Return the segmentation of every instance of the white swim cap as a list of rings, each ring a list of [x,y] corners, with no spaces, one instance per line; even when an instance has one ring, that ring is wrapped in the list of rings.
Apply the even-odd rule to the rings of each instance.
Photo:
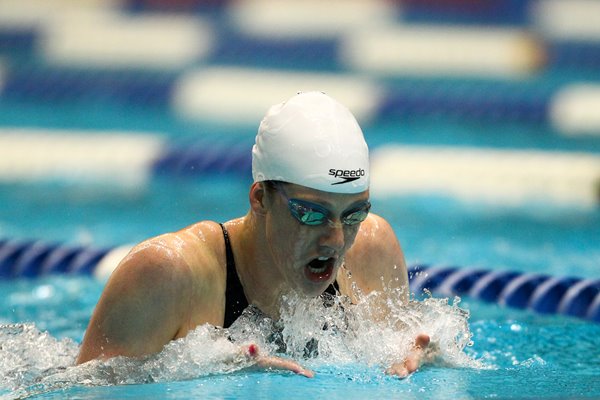
[[[272,106],[263,119],[259,127],[252,153],[252,170],[254,182],[277,180],[296,184],[327,192],[342,193],[359,193],[369,189],[369,163],[368,148],[357,121],[347,108],[323,93],[319,92],[298,93],[286,102]]]

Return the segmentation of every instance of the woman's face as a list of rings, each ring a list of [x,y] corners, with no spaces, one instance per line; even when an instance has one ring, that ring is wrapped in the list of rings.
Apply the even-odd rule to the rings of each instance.
[[[276,190],[269,193],[270,199],[266,225],[266,239],[276,265],[272,267],[279,269],[279,275],[283,276],[288,288],[311,297],[320,295],[335,279],[347,251],[353,243],[361,223],[349,225],[341,221],[351,222],[353,217],[364,216],[365,208],[368,213],[368,191],[356,194],[342,194],[325,192],[293,184],[277,184]],[[317,225],[307,225],[306,222],[314,221],[313,216],[323,216],[325,213],[327,218],[324,223]],[[290,198],[292,203],[291,207],[296,209],[296,217],[290,209]],[[305,223],[298,220],[299,214],[303,214]]]

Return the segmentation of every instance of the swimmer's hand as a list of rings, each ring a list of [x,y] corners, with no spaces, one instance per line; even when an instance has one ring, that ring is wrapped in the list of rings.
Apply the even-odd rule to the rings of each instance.
[[[404,361],[400,363],[395,363],[385,371],[387,374],[396,376],[400,378],[405,378],[417,370],[421,365],[425,350],[430,342],[430,337],[426,334],[422,333],[417,335],[414,346]]]
[[[293,361],[278,357],[261,355],[259,351],[258,346],[254,344],[251,344],[245,347],[246,356],[254,360],[257,367],[264,369],[286,370],[310,378],[314,377],[314,372],[304,368],[299,364]]]

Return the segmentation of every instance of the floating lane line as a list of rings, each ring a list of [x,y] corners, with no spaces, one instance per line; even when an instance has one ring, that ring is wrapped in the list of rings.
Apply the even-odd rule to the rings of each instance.
[[[124,107],[147,106],[162,112],[172,112],[188,120],[223,122],[256,126],[270,104],[275,104],[299,91],[318,90],[328,93],[347,106],[354,113],[361,124],[373,121],[401,121],[406,119],[447,117],[452,120],[479,121],[489,123],[520,122],[544,127],[548,125],[565,135],[600,135],[600,84],[588,82],[536,85],[528,81],[483,81],[466,83],[398,82],[388,85],[372,76],[367,77],[354,73],[314,72],[220,66],[187,69],[183,71],[159,69],[99,69],[27,66],[17,68],[7,60],[0,67],[0,99],[29,101],[35,104],[62,101],[94,105],[99,101],[109,101]],[[600,67],[600,50],[597,63]]]
[[[239,30],[250,36],[259,37],[294,37],[311,38],[336,36],[352,30],[394,22],[398,17],[400,8],[397,3],[381,0],[366,1],[362,0],[289,0],[284,2],[265,0],[245,0],[231,3],[227,10],[230,19]],[[331,20],[334,15],[335,21]]]
[[[464,26],[452,27],[420,25],[415,26],[398,24],[362,31],[358,30],[343,37],[340,51],[341,57],[350,68],[386,76],[469,76],[515,78],[520,78],[539,69],[545,61],[544,45],[524,30],[510,28],[484,28]]]
[[[559,314],[572,316],[600,323],[600,280],[553,276],[514,271],[499,271],[458,267],[447,267],[416,264],[410,266],[408,271],[410,288],[416,297],[420,297],[425,291],[445,297],[456,295],[472,297],[477,300],[505,305],[515,308],[530,310],[545,314]],[[106,281],[133,246],[125,246],[99,249],[92,246],[68,245],[38,241],[23,241],[8,239],[0,240],[0,280],[35,278],[59,274],[92,276],[101,281]],[[548,281],[553,285],[558,282],[565,286],[565,290],[540,297],[540,289],[546,290]]]
[[[252,69],[229,67],[193,69],[183,74],[176,84],[173,96],[173,107],[180,115],[193,119],[227,121],[231,123],[242,123],[256,125],[263,117],[269,105],[276,104],[298,92],[316,90],[325,92],[347,106],[355,115],[359,121],[367,121],[373,118],[381,101],[382,91],[379,86],[367,79],[354,76],[329,73],[287,72],[276,70]]]
[[[464,200],[514,206],[530,203],[546,203],[565,206],[591,208],[598,206],[600,174],[600,154],[530,150],[507,150],[462,147],[426,147],[389,144],[373,148],[371,152],[371,171],[372,193],[377,196],[438,195]],[[197,176],[201,174],[231,172],[248,175],[251,167],[251,140],[231,142],[211,143],[206,139],[200,139],[196,142],[178,145],[169,143],[160,135],[129,132],[90,132],[12,129],[0,129],[0,182],[17,182],[54,180],[75,181],[81,184],[103,183],[115,186],[142,187],[156,175],[169,176]]]
[[[550,120],[555,127],[564,134],[571,135],[593,135],[600,136],[600,84],[584,83],[574,83],[561,88],[552,98],[549,112]]]
[[[556,39],[569,40],[591,41],[600,42],[600,2],[593,0],[544,0],[532,2],[531,14],[534,25],[545,37]]]
[[[84,183],[104,183],[116,186],[136,186],[145,185],[151,176],[153,166],[166,145],[161,137],[148,134],[132,134],[113,132],[89,132],[13,129],[0,129],[0,181],[13,182],[55,180],[74,181]]]
[[[452,147],[431,147],[387,145],[372,150],[372,192],[382,195],[423,194],[437,193],[466,200],[475,200],[508,205],[516,205],[528,202],[552,203],[588,207],[594,207],[598,204],[600,177],[600,156],[594,154],[528,150],[508,150]]]
[[[114,12],[72,17],[69,13],[48,20],[43,24],[40,45],[41,52],[44,58],[51,63],[66,66],[82,66],[90,68],[141,68],[176,69],[185,67],[201,60],[208,55],[214,44],[214,35],[209,23],[196,16],[170,15],[166,14],[130,15]]]
[[[548,275],[514,271],[503,271],[423,265],[413,265],[409,267],[410,290],[419,297],[425,290],[435,294],[446,296],[454,295],[467,296],[475,299],[521,309],[527,309],[543,314],[556,314],[567,315],[590,320],[596,322],[600,322],[600,311],[598,307],[600,300],[600,280],[586,279],[571,277],[555,277]],[[558,283],[566,288],[562,291],[550,293],[546,291],[550,284],[555,287]]]
[[[5,28],[14,28],[21,29],[36,28],[42,25],[47,21],[66,15],[73,17],[98,16],[119,13],[122,0],[88,0],[82,1],[60,0],[47,1],[45,0],[2,0],[2,12],[0,12],[0,25]]]

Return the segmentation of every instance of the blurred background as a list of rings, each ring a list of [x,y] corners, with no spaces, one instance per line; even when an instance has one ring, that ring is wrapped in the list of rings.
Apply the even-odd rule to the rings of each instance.
[[[497,366],[492,370],[432,368],[401,384],[383,379],[371,364],[368,373],[325,367],[321,376],[339,381],[341,397],[360,393],[430,393],[432,398],[515,397],[513,387],[505,383],[521,379],[518,396],[534,398],[593,396],[598,394],[599,352],[600,279],[600,0],[0,0],[0,398],[12,385],[27,389],[14,396],[30,395],[115,398],[125,393],[69,386],[89,381],[89,368],[82,374],[69,369],[77,347],[53,339],[81,340],[108,275],[135,242],[206,219],[222,222],[246,214],[251,176],[251,150],[260,120],[268,108],[300,91],[323,90],[350,108],[360,122],[371,151],[371,211],[385,217],[398,235],[411,271],[429,266],[424,273],[410,273],[412,293],[418,298],[426,285],[435,296],[441,296],[469,312],[473,345],[466,354]],[[225,379],[192,379],[195,370],[180,384],[121,386],[129,398],[156,393],[221,393],[248,388],[256,398],[256,379],[239,373]],[[464,341],[463,329],[427,305],[425,319],[435,318],[445,335]],[[267,391],[277,386],[277,375],[259,377]],[[531,314],[501,305],[581,318]],[[287,395],[306,389],[280,385]]]
[[[600,0],[245,0],[0,0],[0,237],[4,240],[37,240],[113,247],[183,227],[199,219],[225,220],[244,214],[247,208],[247,189],[250,182],[250,151],[260,119],[268,107],[304,90],[323,90],[349,107],[360,121],[372,152],[373,208],[391,221],[405,247],[408,262],[468,263],[495,268],[518,268],[596,276],[600,257],[598,213],[600,163]]]

